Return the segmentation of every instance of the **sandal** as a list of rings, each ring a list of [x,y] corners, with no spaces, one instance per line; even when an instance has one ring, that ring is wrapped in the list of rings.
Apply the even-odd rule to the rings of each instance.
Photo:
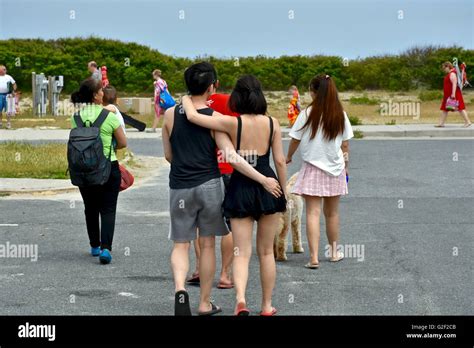
[[[234,284],[231,282],[232,283],[227,283],[220,281],[219,282],[217,286],[218,289],[230,289],[234,288]]]
[[[222,309],[214,304],[215,303],[210,302],[211,306],[211,310],[204,312],[199,312],[198,315],[201,316],[211,316],[216,314],[222,312]]]
[[[277,311],[276,308],[272,307],[272,308],[271,312],[260,312],[260,316],[272,316],[276,315]]]
[[[473,124],[471,123],[467,124],[465,124],[464,123],[463,128],[467,128],[471,126]]]
[[[337,252],[337,256],[334,258],[329,259],[330,262],[338,262],[344,259],[344,255],[343,252],[339,251]]]
[[[192,315],[190,307],[188,291],[182,290],[175,293],[175,316],[190,316]]]
[[[308,269],[318,269],[319,267],[319,261],[318,263],[314,263],[308,262],[304,267]]]
[[[436,125],[433,127],[440,128],[445,128],[445,125]]]
[[[198,285],[200,284],[200,280],[199,273],[193,273],[191,277],[187,279],[186,283],[187,282],[189,284]]]
[[[247,308],[245,303],[243,302],[239,302],[237,305],[237,307],[235,313],[236,316],[249,316],[250,314],[250,310]]]

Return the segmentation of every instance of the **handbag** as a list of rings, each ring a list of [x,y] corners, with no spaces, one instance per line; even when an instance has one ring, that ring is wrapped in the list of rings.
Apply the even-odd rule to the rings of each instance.
[[[459,107],[459,101],[455,100],[457,99],[453,99],[449,97],[448,96],[446,103],[446,110],[451,111],[457,111]]]
[[[134,181],[134,177],[123,165],[119,164],[119,168],[121,176],[120,191],[126,190],[128,188],[133,185]]]
[[[167,109],[176,105],[176,102],[168,91],[167,88],[164,88],[159,97],[159,103],[160,107],[166,110]]]

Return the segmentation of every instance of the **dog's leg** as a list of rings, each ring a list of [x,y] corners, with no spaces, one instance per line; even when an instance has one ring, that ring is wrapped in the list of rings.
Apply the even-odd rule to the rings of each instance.
[[[304,251],[303,246],[302,248],[301,231],[301,225],[302,211],[303,211],[302,207],[303,203],[301,199],[293,211],[291,225],[292,232],[292,236],[293,252],[296,253],[303,253]]]
[[[276,258],[277,261],[286,261],[287,259],[286,253],[287,247],[287,237],[289,225],[289,211],[285,211],[287,212],[283,213],[281,218],[282,222],[281,224],[282,228],[277,235]]]

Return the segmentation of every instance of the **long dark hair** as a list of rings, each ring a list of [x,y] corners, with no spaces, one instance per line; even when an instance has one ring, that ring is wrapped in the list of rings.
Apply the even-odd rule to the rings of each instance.
[[[263,93],[260,81],[254,75],[244,75],[239,78],[233,90],[229,99],[229,108],[234,112],[240,114],[266,114],[267,110],[267,103]]]
[[[319,128],[321,126],[323,134],[323,138],[329,141],[333,140],[340,134],[344,132],[345,121],[343,107],[339,100],[335,83],[329,75],[320,75],[314,77],[311,81],[309,86],[311,91],[316,94],[316,98],[311,103],[311,110],[307,120],[302,128],[311,127],[311,134],[310,139],[313,139],[316,135]]]
[[[71,93],[71,102],[75,104],[88,103],[94,103],[94,95],[98,93],[102,87],[102,82],[91,77],[81,82],[80,86],[78,91]]]

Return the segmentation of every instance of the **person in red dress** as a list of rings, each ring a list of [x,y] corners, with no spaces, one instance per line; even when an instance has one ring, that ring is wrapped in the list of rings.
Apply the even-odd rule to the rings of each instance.
[[[442,103],[440,109],[442,112],[439,123],[439,124],[434,127],[444,127],[446,119],[450,110],[447,110],[446,105],[448,98],[454,99],[460,103],[457,110],[464,119],[464,123],[463,127],[467,127],[471,126],[471,122],[466,111],[464,102],[461,90],[458,85],[457,80],[457,75],[456,71],[453,66],[450,62],[446,62],[442,64],[442,69],[446,74],[444,78],[444,85],[443,89],[444,93]]]
[[[230,289],[234,287],[234,285],[230,274],[233,260],[233,243],[232,232],[221,238],[221,249],[222,265],[219,282],[216,288],[223,289]],[[215,93],[209,97],[208,103],[210,108],[224,115],[229,115],[238,117],[240,115],[230,110],[228,103],[230,96],[229,94]],[[219,150],[217,150],[218,166],[222,176],[225,187],[228,185],[233,169],[232,165],[221,159]],[[194,244],[196,259],[195,269],[191,277],[187,281],[192,284],[196,284],[199,283],[199,261],[200,249],[197,239]],[[226,221],[229,227],[231,231],[230,221]],[[214,85],[218,88],[219,81]]]

